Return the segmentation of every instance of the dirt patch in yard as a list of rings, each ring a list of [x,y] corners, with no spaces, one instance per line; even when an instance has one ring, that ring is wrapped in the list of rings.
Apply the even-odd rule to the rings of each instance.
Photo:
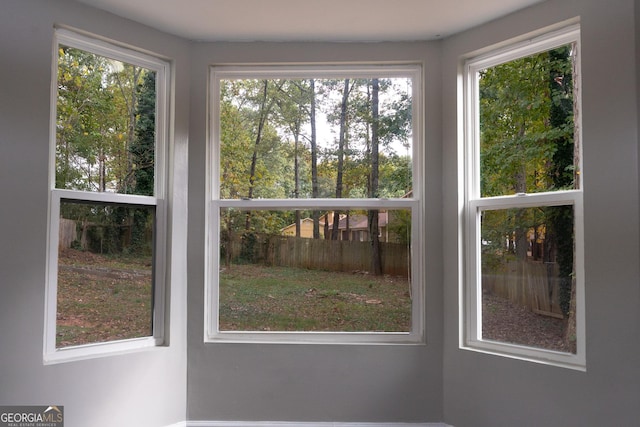
[[[484,294],[483,299],[482,333],[483,339],[515,344],[564,352],[572,352],[571,346],[565,341],[565,320],[534,313],[523,307],[512,303],[506,299],[490,294]]]

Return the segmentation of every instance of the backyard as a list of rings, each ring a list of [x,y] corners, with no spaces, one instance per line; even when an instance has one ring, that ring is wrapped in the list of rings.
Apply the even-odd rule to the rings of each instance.
[[[152,298],[151,257],[106,256],[85,251],[64,248],[59,255],[58,279],[56,347],[63,347],[148,336],[151,335]]]
[[[363,272],[346,273],[283,267],[268,267],[253,264],[233,265],[220,273],[220,330],[271,331],[361,331],[406,332],[410,331],[411,305],[408,279],[399,277],[385,276],[376,277]]]
[[[482,334],[483,339],[527,346],[562,352],[575,352],[575,348],[564,339],[565,333],[565,320],[535,313],[506,299],[496,295],[484,294],[483,299]]]
[[[360,270],[348,273],[281,267],[270,267],[253,264],[232,264],[220,272],[220,331],[259,331],[406,332],[410,330],[411,302],[408,279],[399,277],[387,276],[376,277]],[[65,249],[60,252],[58,282],[57,347],[63,347],[147,336],[151,335],[152,297],[151,258],[100,255],[87,251]],[[562,340],[564,320],[535,314],[494,295],[484,295],[483,338],[561,351],[570,351]]]

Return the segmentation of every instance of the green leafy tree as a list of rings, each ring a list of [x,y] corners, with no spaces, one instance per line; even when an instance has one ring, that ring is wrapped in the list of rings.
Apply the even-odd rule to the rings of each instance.
[[[130,190],[133,194],[154,195],[155,167],[156,117],[156,77],[154,72],[146,72],[137,90],[136,120],[134,134],[135,138],[129,147],[133,180]],[[133,211],[132,226],[131,246],[135,250],[142,250],[151,254],[151,240],[148,236],[152,234],[153,218],[150,211],[137,209]]]
[[[485,70],[480,74],[481,196],[485,197],[562,190],[576,188],[576,148],[574,142],[574,121],[572,44],[511,61]],[[498,259],[507,260],[511,257],[522,262],[528,258],[527,250],[531,249],[532,257],[537,257],[537,239],[544,236],[544,262],[558,262],[560,273],[560,300],[563,313],[567,316],[571,295],[571,278],[573,270],[573,210],[571,206],[555,206],[546,208],[518,209],[484,212],[482,220],[483,262],[488,269],[500,267]],[[529,248],[529,235],[534,234],[533,247]]]
[[[112,94],[104,84],[104,78],[110,71],[109,62],[104,58],[78,49],[61,46],[58,51],[58,87],[56,129],[56,188],[91,191],[104,191],[105,161],[108,151],[103,135],[110,130],[103,117],[114,117],[115,111]]]
[[[142,68],[110,59],[78,49],[61,46],[58,51],[58,78],[56,131],[56,188],[103,192],[108,191],[149,195],[153,195],[155,103],[155,75]],[[135,215],[149,216],[143,209],[128,209],[107,204],[85,205],[68,203],[61,206],[63,217],[73,219],[82,226],[81,235],[88,236],[87,227],[94,223],[94,238],[100,241],[100,250],[110,252],[120,251],[130,244],[137,225],[149,227],[145,218],[135,219]],[[148,80],[141,85],[143,76]],[[139,116],[145,123],[138,123]]]
[[[348,118],[347,113],[349,94],[349,88],[350,79],[345,79],[343,88],[342,89],[342,99],[340,104],[339,125],[339,130],[337,154],[337,167],[336,174],[335,197],[338,198],[343,198],[343,179],[344,169],[345,147],[348,142],[348,126],[347,122]],[[339,230],[339,221],[340,213],[337,209],[333,215],[333,219],[331,235],[331,240],[338,240]]]
[[[221,198],[287,198],[296,191],[295,179],[287,179],[295,174],[295,166],[288,160],[304,157],[304,149],[293,141],[289,141],[284,138],[282,130],[292,124],[291,97],[283,89],[286,83],[291,90],[291,83],[283,80],[250,80],[222,81],[220,127],[221,136],[220,159]],[[278,233],[287,223],[283,224],[282,218],[292,221],[287,212],[268,212],[259,210],[243,212],[229,211],[235,218],[227,216],[225,220],[226,228],[224,233]],[[237,215],[244,215],[244,225],[241,230]]]
[[[566,130],[555,134],[553,140],[556,147],[548,173],[554,188],[563,189],[573,189],[577,184],[575,163],[576,151],[574,140],[574,130],[573,73],[571,57],[573,46],[564,46],[549,52],[550,65],[548,83],[551,96],[551,105],[549,115],[549,125],[554,128]],[[547,261],[552,261],[551,256],[555,254],[559,269],[559,297],[561,310],[567,318],[570,314],[570,309],[574,263],[573,257],[574,237],[573,208],[569,206],[561,206],[554,209],[547,209],[548,225],[548,240],[546,249]]]
[[[142,82],[137,88],[137,101],[135,117],[137,118],[134,128],[134,138],[129,148],[131,159],[131,166],[133,177],[133,184],[130,192],[133,194],[150,195],[154,195],[155,153],[156,131],[156,75],[152,72],[148,72],[144,74]]]

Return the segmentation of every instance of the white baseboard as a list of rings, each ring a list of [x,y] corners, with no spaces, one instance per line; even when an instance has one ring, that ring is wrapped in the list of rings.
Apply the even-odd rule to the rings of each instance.
[[[184,427],[453,427],[443,423],[391,423],[387,422],[383,423],[369,422],[289,422],[255,421],[187,421]],[[183,427],[181,424],[167,427]]]

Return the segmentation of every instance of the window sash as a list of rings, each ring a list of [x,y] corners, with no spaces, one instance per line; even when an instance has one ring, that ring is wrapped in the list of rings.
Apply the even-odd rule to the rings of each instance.
[[[246,66],[213,66],[210,71],[210,104],[207,179],[206,229],[207,239],[206,248],[204,341],[292,343],[321,343],[344,344],[385,343],[416,343],[425,341],[424,278],[424,203],[422,199],[423,144],[422,70],[418,64],[382,64],[378,65]],[[304,210],[321,209],[411,209],[412,229],[410,254],[411,260],[411,332],[344,332],[224,331],[219,331],[219,288],[220,208],[236,208],[246,210],[266,209],[281,210],[299,209]],[[228,79],[309,78],[348,78],[370,78],[405,77],[412,79],[412,165],[414,198],[382,199],[373,198],[309,199],[220,199],[220,151],[219,131],[220,125],[220,81]]]
[[[167,186],[165,177],[168,168],[167,163],[169,116],[170,64],[163,59],[116,45],[106,41],[82,35],[66,29],[56,29],[55,37],[56,41],[53,59],[51,100],[53,113],[50,132],[53,146],[53,153],[55,155],[56,121],[55,114],[56,110],[58,62],[58,49],[60,45],[64,45],[98,55],[144,68],[156,72],[156,130],[154,192],[154,196],[160,198],[166,198]],[[52,155],[50,159],[50,189],[55,190],[56,157]]]
[[[116,45],[106,41],[79,34],[67,29],[57,28],[55,34],[52,69],[49,182],[50,187],[48,240],[47,277],[45,305],[44,363],[57,363],[88,358],[158,346],[164,344],[165,328],[165,310],[166,258],[168,213],[166,203],[169,111],[170,65],[163,59]],[[60,44],[148,69],[156,73],[156,102],[154,196],[146,196],[106,192],[95,192],[61,189],[55,188],[56,178],[56,142],[58,51]],[[60,348],[56,348],[57,310],[58,247],[60,222],[60,208],[62,200],[75,200],[83,202],[112,203],[130,206],[156,206],[155,215],[153,285],[153,315],[152,324],[153,332],[152,336],[103,342]]]
[[[535,362],[557,365],[573,369],[584,370],[586,365],[584,278],[584,231],[582,174],[578,174],[577,190],[562,190],[550,192],[519,194],[491,197],[480,197],[480,122],[479,99],[479,71],[517,59],[575,42],[578,52],[575,81],[578,88],[573,95],[580,111],[579,70],[579,25],[576,24],[491,51],[467,60],[464,67],[463,92],[465,122],[464,133],[465,147],[462,153],[466,154],[463,163],[465,167],[464,180],[464,218],[461,226],[465,236],[464,247],[461,256],[466,266],[461,281],[461,301],[460,345],[462,349],[473,350]],[[481,213],[486,210],[554,206],[570,205],[574,207],[574,270],[576,285],[576,322],[577,346],[575,354],[565,353],[520,345],[486,340],[482,338],[481,228]],[[575,119],[575,126],[580,129],[580,116]],[[582,156],[580,152],[580,164],[574,165],[581,171]]]
[[[511,356],[544,363],[550,363],[581,370],[586,362],[584,283],[584,240],[583,193],[579,190],[563,192],[529,194],[522,196],[506,196],[469,200],[466,211],[467,247],[466,258],[467,262],[464,307],[466,319],[461,347],[481,350],[496,354]],[[574,268],[576,284],[576,324],[577,346],[575,354],[558,352],[545,349],[482,339],[481,225],[480,217],[483,211],[535,207],[559,206],[570,205],[574,207]]]
[[[401,208],[410,209],[412,218],[416,218],[421,210],[421,203],[414,199],[388,200],[368,199],[364,200],[352,199],[306,199],[264,200],[235,200],[226,200],[210,201],[209,206],[207,234],[207,255],[205,298],[205,342],[225,341],[230,342],[282,342],[305,343],[334,343],[338,344],[361,343],[416,343],[424,340],[424,302],[423,291],[424,275],[419,256],[424,250],[420,221],[414,220],[411,232],[410,256],[412,260],[411,265],[411,330],[407,332],[327,332],[305,331],[221,331],[219,327],[219,272],[221,267],[219,253],[216,248],[220,248],[220,208],[230,207],[244,210],[283,209],[368,209]]]
[[[480,179],[480,143],[479,76],[479,71],[548,50],[573,43],[577,44],[576,63],[576,75],[573,83],[578,87],[574,94],[574,101],[578,106],[580,112],[580,97],[579,82],[581,74],[579,49],[580,41],[579,25],[577,24],[535,37],[477,56],[466,61],[464,68],[464,111],[466,118],[465,125],[466,154],[466,185],[465,192],[468,200],[481,198]],[[576,178],[575,186],[579,189],[583,188],[581,172]],[[580,129],[580,116],[574,117],[575,126]],[[581,163],[574,167],[581,171]]]
[[[210,87],[209,104],[211,106],[209,120],[209,142],[207,146],[208,174],[206,185],[206,192],[210,200],[225,200],[220,198],[220,177],[218,172],[221,158],[220,151],[221,144],[220,137],[220,115],[221,107],[220,102],[221,80],[248,79],[291,79],[330,78],[334,79],[349,78],[410,78],[412,82],[412,97],[413,101],[412,110],[412,156],[413,190],[414,194],[421,194],[421,181],[417,175],[420,168],[423,149],[421,142],[423,138],[422,129],[422,70],[420,66],[415,64],[391,64],[376,65],[324,65],[306,66],[302,65],[280,66],[276,65],[266,66],[212,66],[210,70],[209,83]],[[298,202],[305,199],[294,199]]]

